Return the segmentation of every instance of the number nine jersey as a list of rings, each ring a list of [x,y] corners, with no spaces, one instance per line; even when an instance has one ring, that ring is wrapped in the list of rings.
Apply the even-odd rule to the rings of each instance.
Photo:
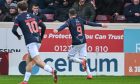
[[[66,28],[67,26],[69,28],[72,38],[72,45],[78,45],[86,43],[85,31],[84,30],[84,25],[88,25],[93,26],[100,27],[103,25],[92,22],[89,22],[82,19],[78,17],[77,18],[73,18],[69,19],[65,22],[66,23],[59,27],[61,28],[58,28],[58,31],[60,31]]]
[[[22,32],[24,36],[26,45],[31,43],[34,42],[40,43],[41,41],[39,31],[39,27],[38,26],[41,21],[42,20],[37,19],[39,18],[35,16],[30,13],[26,12],[19,14],[16,18],[14,24],[15,25],[16,25],[20,27]]]

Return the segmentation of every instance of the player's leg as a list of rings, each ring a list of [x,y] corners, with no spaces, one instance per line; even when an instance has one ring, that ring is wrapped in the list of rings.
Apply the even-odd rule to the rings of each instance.
[[[25,75],[24,77],[24,81],[29,81],[30,75],[31,77],[32,67],[33,67],[35,63],[31,58],[32,57],[28,56],[27,60],[26,64],[27,62]]]
[[[86,44],[82,44],[84,45],[81,45],[81,50],[79,52],[80,59],[84,60],[82,61],[82,65],[85,72],[86,70],[87,76],[87,78],[90,79],[92,78],[92,75],[89,68],[88,64],[86,60],[87,52],[87,48],[86,50],[87,45]]]
[[[80,45],[73,45],[69,51],[68,54],[68,60],[69,60],[76,63],[82,63],[82,60],[78,58],[75,57],[75,56],[80,49],[77,47]]]
[[[52,74],[54,78],[54,82],[57,82],[57,77],[56,73],[57,75],[56,71],[57,70],[55,70],[51,67],[48,65],[43,61],[42,60],[39,55],[38,43],[32,43],[32,44],[28,46],[29,54],[30,52],[31,57],[37,65],[46,71],[51,73]]]
[[[23,84],[27,84],[30,78],[32,70],[32,68],[35,63],[32,59],[30,55],[29,53],[28,56],[26,58],[26,71],[24,75],[24,81],[20,83]],[[38,46],[38,50],[40,47],[41,46]],[[29,52],[28,48],[27,46],[27,49]]]
[[[56,83],[57,81],[57,71],[55,70],[50,66],[44,63],[46,62],[42,61],[39,55],[36,55],[33,59],[38,66],[39,66],[46,71],[52,74],[54,78],[54,82]]]
[[[86,60],[87,52],[86,48],[86,44],[81,44],[83,45],[80,45],[79,55],[81,60],[82,60],[82,64],[81,62],[84,72],[85,71],[87,70],[87,66],[86,62],[87,64]]]
[[[32,68],[35,63],[31,58],[28,53],[28,57],[26,59],[26,72],[25,73],[23,82],[20,83],[23,84],[28,84],[29,79],[30,79]]]

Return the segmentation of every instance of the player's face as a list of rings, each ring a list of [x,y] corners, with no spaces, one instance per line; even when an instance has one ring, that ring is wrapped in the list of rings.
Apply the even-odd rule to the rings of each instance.
[[[73,18],[72,17],[69,13],[69,18]]]
[[[77,17],[77,14],[73,15],[69,14],[69,18],[72,18]]]

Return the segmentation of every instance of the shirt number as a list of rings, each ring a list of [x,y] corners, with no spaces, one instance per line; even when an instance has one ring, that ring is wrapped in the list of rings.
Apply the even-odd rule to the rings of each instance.
[[[81,26],[77,26],[77,32],[79,32],[78,36],[82,36],[82,30]]]
[[[31,21],[33,22],[27,22],[26,25],[28,26],[31,33],[35,33],[39,32],[39,30],[38,25],[36,21]]]

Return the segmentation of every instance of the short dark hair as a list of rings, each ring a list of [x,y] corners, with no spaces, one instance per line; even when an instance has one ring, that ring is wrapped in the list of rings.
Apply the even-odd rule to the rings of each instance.
[[[23,1],[19,1],[21,2],[18,2],[17,7],[18,8],[22,11],[26,11],[28,9],[28,5],[27,2]]]
[[[74,8],[70,8],[72,9],[69,9],[69,14],[72,15],[72,16],[77,14],[76,10]]]
[[[31,5],[33,6],[31,7],[36,6],[34,7],[39,7],[39,4],[35,3]]]

